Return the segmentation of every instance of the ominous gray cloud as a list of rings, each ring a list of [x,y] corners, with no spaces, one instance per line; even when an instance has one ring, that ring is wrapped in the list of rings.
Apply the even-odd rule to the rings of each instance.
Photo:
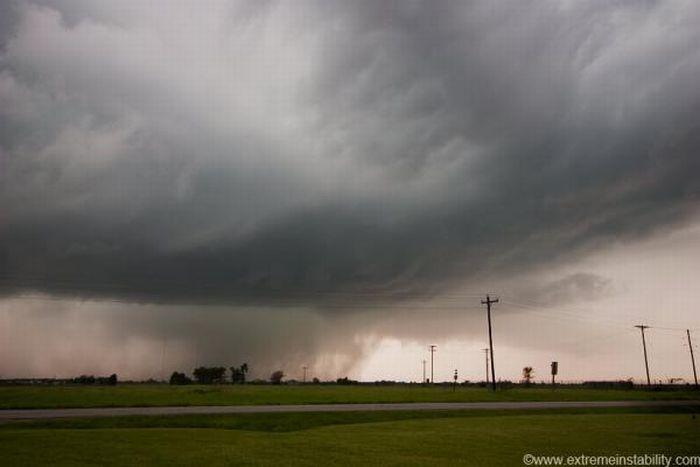
[[[690,1],[570,2],[554,1],[454,2],[416,1],[118,2],[14,0],[0,3],[0,293],[6,296],[36,292],[73,297],[176,304],[199,303],[305,306],[320,310],[349,310],[337,302],[381,301],[435,293],[459,284],[521,275],[531,270],[552,267],[620,241],[640,238],[685,224],[697,210],[700,166],[700,54],[700,4]],[[580,274],[541,288],[543,301],[558,301],[607,290],[608,284]]]
[[[2,180],[1,276],[6,293],[22,289],[156,300],[228,297],[253,290],[266,293],[363,287],[422,288],[491,269],[512,272],[553,260],[612,238],[641,235],[683,220],[697,207],[698,131],[698,6],[684,2],[575,3],[273,2],[255,6],[223,2],[163,6],[66,1],[9,3],[12,35],[1,58]]]

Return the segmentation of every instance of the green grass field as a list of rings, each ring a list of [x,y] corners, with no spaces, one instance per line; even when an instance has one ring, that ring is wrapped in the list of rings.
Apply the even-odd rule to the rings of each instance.
[[[647,454],[700,455],[700,417],[696,419],[697,407],[541,410],[535,411],[373,412],[303,413],[163,416],[141,416],[11,422],[0,424],[1,465],[55,465],[59,466],[112,465],[462,465],[486,466],[522,465],[522,455],[580,455]],[[127,384],[115,386],[0,387],[0,409],[21,408],[199,405],[467,401],[623,400],[699,399],[700,393],[693,391],[596,390],[575,388],[518,387],[493,393],[484,388],[460,387],[454,392],[449,387],[308,385],[180,386]]]
[[[700,419],[687,409],[662,410],[605,410],[490,413],[478,412],[445,412],[262,414],[201,416],[137,417],[11,423],[0,425],[0,449],[3,465],[53,465],[60,466],[105,465],[110,466],[143,465],[430,465],[520,466],[524,454],[547,455],[600,455],[639,454],[700,455]]]
[[[130,384],[111,386],[0,387],[0,409],[23,408],[100,407],[129,406],[210,405],[308,404],[335,403],[447,402],[490,401],[608,400],[700,399],[700,391],[599,390],[575,388],[559,388],[555,390],[546,387],[516,388],[491,392],[485,388],[471,387],[458,387],[454,393],[451,388],[442,386],[429,387],[417,385],[377,386],[368,385],[352,386],[326,385],[255,385],[181,386]]]

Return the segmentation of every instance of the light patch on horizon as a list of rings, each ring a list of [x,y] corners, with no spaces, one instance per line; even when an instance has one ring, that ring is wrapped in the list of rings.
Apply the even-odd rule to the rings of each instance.
[[[660,235],[655,239],[620,246],[585,259],[558,272],[559,276],[566,275],[566,270],[584,270],[609,279],[616,287],[616,291],[593,300],[575,300],[571,303],[548,304],[544,301],[518,301],[524,294],[518,290],[513,299],[505,284],[503,302],[494,306],[493,314],[497,377],[506,380],[519,381],[523,366],[532,366],[536,369],[535,380],[549,381],[549,364],[555,360],[561,362],[559,380],[579,381],[602,379],[614,380],[632,378],[638,382],[645,382],[644,364],[639,330],[632,326],[645,323],[653,327],[646,332],[652,378],[666,382],[671,378],[680,378],[691,383],[693,376],[685,329],[690,328],[695,340],[694,347],[700,343],[700,290],[693,285],[697,275],[698,246],[700,242],[700,223],[687,228]],[[383,340],[360,366],[359,376],[365,380],[383,379],[382,375],[393,375],[394,379],[412,381],[422,359],[429,360],[428,344],[437,342],[439,351],[436,355],[436,382],[451,379],[450,367],[460,368],[460,380],[480,381],[484,379],[482,349],[488,347],[486,318],[484,308],[479,317],[470,322],[463,339],[434,337],[419,343],[411,339],[404,342],[398,335]],[[474,314],[474,309],[464,312]]]

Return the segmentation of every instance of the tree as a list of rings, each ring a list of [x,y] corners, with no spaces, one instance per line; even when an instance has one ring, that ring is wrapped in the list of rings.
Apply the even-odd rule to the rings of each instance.
[[[347,377],[337,378],[336,383],[340,385],[349,385],[356,384],[359,382],[358,381],[350,379],[346,376]]]
[[[532,367],[526,366],[525,368],[524,366],[522,373],[523,377],[523,381],[526,386],[529,386],[533,377],[534,373],[534,371]]]
[[[95,376],[91,375],[79,375],[81,376],[72,379],[73,384],[74,383],[86,385],[91,385],[96,383],[96,379]]]
[[[270,381],[274,384],[280,384],[284,376],[284,372],[280,370],[276,370],[278,371],[273,372],[270,377]]]
[[[199,384],[218,384],[225,382],[226,367],[198,367],[193,371],[193,375]]]
[[[246,380],[246,375],[248,371],[248,367],[247,363],[243,363],[240,367],[230,367],[232,384],[244,384]]]
[[[192,380],[183,373],[179,373],[175,371],[176,372],[173,372],[170,378],[169,384],[174,385],[184,385],[191,384]]]

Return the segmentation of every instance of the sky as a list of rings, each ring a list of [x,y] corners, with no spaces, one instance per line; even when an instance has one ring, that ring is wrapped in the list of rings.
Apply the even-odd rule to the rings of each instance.
[[[685,329],[700,337],[700,291],[695,283],[700,271],[700,3],[693,1],[429,1],[409,0],[179,1],[0,0],[0,377],[54,377],[116,373],[123,379],[167,378],[173,370],[190,372],[196,365],[249,365],[253,378],[265,378],[279,368],[290,378],[312,377],[420,381],[428,345],[435,344],[435,380],[484,379],[487,336],[484,296],[499,297],[493,308],[496,377],[518,381],[523,366],[534,366],[536,380],[549,380],[549,362],[559,361],[561,380],[645,378],[639,324],[646,324],[652,379],[693,378]]]

